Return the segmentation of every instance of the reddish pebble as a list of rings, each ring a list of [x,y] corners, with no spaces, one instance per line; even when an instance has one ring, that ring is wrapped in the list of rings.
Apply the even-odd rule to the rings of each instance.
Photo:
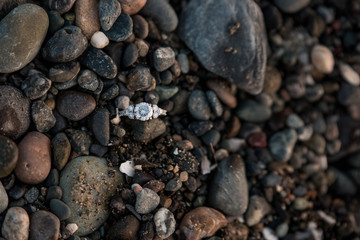
[[[121,2],[122,11],[127,14],[130,15],[132,15],[138,13],[145,5],[147,1],[145,0],[119,0],[120,4]]]
[[[210,237],[216,233],[219,229],[227,225],[227,221],[224,215],[220,212],[212,208],[206,207],[199,207],[187,213],[182,220],[180,226],[180,231],[185,235],[186,239],[191,240],[198,240],[206,237]]]
[[[29,132],[21,141],[18,146],[19,152],[18,162],[15,169],[15,173],[18,179],[23,182],[27,184],[36,184],[40,183],[45,180],[49,173],[51,168],[51,156],[50,139],[45,135],[39,132]]]
[[[250,145],[250,146],[255,147],[263,148],[267,147],[267,145],[266,134],[263,132],[257,132],[252,134],[248,137],[248,141]]]

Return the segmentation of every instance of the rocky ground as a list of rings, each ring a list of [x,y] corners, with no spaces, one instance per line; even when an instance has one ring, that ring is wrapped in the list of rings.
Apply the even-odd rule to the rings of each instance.
[[[0,7],[0,240],[53,239],[86,240],[149,239],[270,239],[360,239],[359,187],[360,183],[360,2],[356,0],[190,0],[2,0]],[[117,113],[141,102],[153,104],[167,111],[167,115],[144,121],[118,116]]]

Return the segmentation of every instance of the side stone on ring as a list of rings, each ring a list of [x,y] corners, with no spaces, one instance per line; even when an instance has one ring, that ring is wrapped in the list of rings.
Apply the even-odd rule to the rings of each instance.
[[[119,117],[126,116],[130,118],[131,119],[135,119],[143,121],[146,121],[152,119],[157,118],[162,115],[166,115],[166,110],[160,108],[156,105],[154,105],[144,102],[142,102],[135,105],[131,105],[126,109],[122,111],[119,112],[116,108],[117,117],[111,120],[113,124],[117,124],[120,120]]]

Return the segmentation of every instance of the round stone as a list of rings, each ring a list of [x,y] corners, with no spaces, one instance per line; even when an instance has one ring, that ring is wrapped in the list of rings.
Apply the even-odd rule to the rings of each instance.
[[[60,222],[58,218],[53,214],[47,211],[41,210],[37,212],[35,212],[31,217],[30,234],[30,239],[57,239],[60,233]]]
[[[5,18],[3,18],[0,23],[0,73],[10,73],[21,69],[33,60],[38,53],[46,35],[49,24],[48,16],[45,10],[37,5],[33,4],[23,4],[13,9]]]
[[[100,31],[96,31],[91,38],[91,40],[90,42],[93,47],[101,49],[105,47],[109,44],[109,40],[106,35],[102,32]]]
[[[178,19],[177,15],[175,11],[171,5],[167,0],[147,0],[146,4],[143,9],[142,8],[141,14],[153,19],[159,29],[165,32],[170,32],[175,30],[178,24]]]
[[[71,9],[74,4],[76,0],[49,0],[48,3],[50,9],[55,10],[61,14],[63,14],[67,12]]]
[[[52,199],[50,202],[50,208],[53,213],[58,217],[60,221],[68,219],[71,215],[71,209],[63,202],[57,199]]]
[[[297,12],[307,6],[311,1],[312,0],[275,0],[275,3],[283,12],[288,13],[293,13]]]
[[[42,133],[36,132],[29,132],[20,142],[18,146],[19,148],[19,159],[15,169],[15,173],[18,179],[23,182],[27,184],[36,184],[40,183],[45,180],[48,175],[50,171],[51,165],[51,156],[50,139]]]
[[[54,167],[60,171],[63,169],[68,161],[71,151],[71,146],[69,141],[65,133],[60,132],[52,139],[51,143],[53,154],[53,159],[52,164],[53,162]]]
[[[51,108],[44,103],[44,101],[39,100],[34,102],[33,101],[31,108],[31,113],[33,121],[38,132],[48,132],[51,128],[55,126],[56,120],[54,116]]]
[[[169,68],[174,64],[175,60],[175,53],[171,47],[161,47],[157,49],[156,49],[153,56],[153,63],[156,70],[160,72],[164,71]]]
[[[284,162],[289,160],[292,154],[293,150],[294,147],[297,140],[297,134],[295,130],[291,129],[286,129],[276,133],[270,138],[269,145],[270,150],[272,154],[277,160],[282,161]]]
[[[122,65],[125,67],[129,67],[135,63],[138,58],[139,55],[137,47],[134,43],[130,43],[125,49],[123,54]]]
[[[125,40],[131,36],[133,28],[133,23],[131,18],[128,14],[124,13],[122,13],[117,19],[113,25],[109,30],[104,32],[111,41],[120,42]]]
[[[15,142],[14,142],[6,136],[0,135],[0,178],[8,177],[15,168],[18,161],[18,148]]]
[[[156,231],[159,237],[163,239],[168,237],[172,235],[175,231],[175,227],[176,223],[174,216],[172,212],[165,208],[160,208],[156,213],[154,216],[154,224],[155,222]]]
[[[155,78],[151,75],[150,70],[149,68],[141,66],[136,66],[135,68],[131,69],[127,77],[127,88],[131,91],[148,91],[153,90],[153,86],[154,88],[156,84]]]
[[[42,73],[36,70],[30,70],[30,71],[27,78],[22,82],[21,88],[29,99],[32,100],[39,98],[45,95],[50,88],[51,87],[51,83],[50,79],[46,78],[46,76]]]
[[[114,23],[121,13],[121,6],[119,1],[117,0],[100,0],[99,3],[99,14],[100,22],[102,29],[106,31],[110,29]]]
[[[132,121],[132,125],[134,130],[134,140],[141,142],[148,142],[152,140],[166,132],[166,126],[163,120],[162,120],[158,118],[157,119],[153,119],[149,121]]]
[[[0,214],[5,211],[8,206],[9,200],[7,193],[2,183],[0,181]]]
[[[29,227],[30,223],[28,214],[27,213],[23,208],[19,207],[13,207],[9,209],[8,210],[6,214],[2,226],[2,235],[5,239],[12,240],[27,240],[29,235]]]
[[[153,211],[158,206],[160,202],[160,198],[153,190],[146,188],[145,188],[139,192],[136,198],[135,208],[138,213],[143,214],[147,214]]]
[[[266,105],[259,103],[256,102],[252,100],[245,100],[240,103],[238,108],[236,112],[237,115],[240,119],[251,122],[263,122],[267,120],[271,117],[271,108]]]
[[[313,64],[317,70],[323,73],[327,74],[332,72],[334,67],[335,62],[334,57],[331,51],[326,47],[322,45],[317,45],[312,49],[311,54],[311,59]]]
[[[140,15],[134,15],[133,17],[132,15],[133,23],[133,28],[134,33],[137,38],[144,39],[148,36],[149,30],[148,22],[147,22],[145,18],[144,18]]]
[[[106,236],[106,240],[116,240],[120,239],[127,240],[138,239],[137,234],[139,230],[140,224],[139,220],[137,220],[133,215],[130,215],[123,217],[112,225],[109,230]]]
[[[96,91],[99,86],[100,83],[98,78],[96,74],[93,71],[86,69],[79,74],[77,81],[80,87],[87,90],[92,91]]]

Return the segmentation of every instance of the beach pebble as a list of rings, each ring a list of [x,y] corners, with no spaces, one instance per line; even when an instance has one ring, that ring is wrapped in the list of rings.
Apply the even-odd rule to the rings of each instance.
[[[304,126],[304,122],[297,114],[293,113],[289,115],[286,120],[286,123],[288,127],[297,129],[302,127]]]
[[[5,216],[2,226],[2,236],[7,240],[27,240],[29,235],[29,230],[30,222],[29,217],[27,213],[23,208],[19,207],[11,207],[13,208],[9,208]]]
[[[49,0],[48,3],[50,9],[55,10],[61,15],[69,11],[72,7],[76,1],[77,0]]]
[[[306,7],[312,1],[310,0],[275,0],[275,3],[283,12],[288,13],[293,13],[297,12],[302,9]]]
[[[90,39],[92,35],[96,32],[100,30],[101,24],[100,26],[99,11],[99,1],[97,0],[77,0],[75,4],[75,22],[77,26],[82,29],[83,34],[88,38],[86,39]]]
[[[102,29],[106,31],[110,29],[118,17],[120,16],[121,12],[121,6],[119,1],[117,0],[100,0],[99,3],[99,14],[100,22]]]
[[[106,235],[106,239],[109,240],[115,240],[122,239],[127,240],[138,239],[137,233],[138,233],[140,225],[140,222],[132,215],[128,215],[124,217],[114,223],[109,229]]]
[[[8,207],[9,199],[6,191],[2,183],[0,181],[0,214],[4,212],[7,208]]]
[[[15,169],[15,173],[18,179],[23,182],[27,184],[36,184],[40,183],[45,180],[48,175],[50,171],[51,165],[51,156],[50,139],[45,135],[39,132],[28,132],[25,136],[20,142],[18,146],[19,150],[19,159]]]
[[[81,155],[89,155],[89,150],[92,143],[92,139],[88,132],[85,130],[77,130],[71,129],[67,131],[67,135],[68,135],[71,146],[71,148],[76,154]]]
[[[351,84],[351,85],[358,86],[359,86],[360,82],[360,77],[358,73],[349,65],[343,62],[339,62],[338,65],[338,67],[340,71],[340,73],[344,80]]]
[[[179,90],[179,87],[177,86],[156,86],[155,91],[158,93],[159,97],[159,101],[169,100],[170,99],[175,95],[176,95]]]
[[[100,82],[97,76],[93,71],[86,69],[79,74],[77,81],[80,87],[87,90],[91,91],[95,91],[98,89]]]
[[[157,119],[153,119],[148,121],[133,121],[132,125],[134,130],[134,140],[141,142],[147,142],[163,134],[166,130],[166,126],[163,120],[158,118]]]
[[[144,18],[140,15],[134,15],[133,17],[132,15],[133,23],[133,29],[134,33],[137,38],[144,39],[148,36],[149,30],[148,22],[147,22],[145,18]]]
[[[151,75],[150,70],[149,68],[142,66],[136,66],[136,67],[130,70],[128,75],[127,78],[128,82],[127,83],[127,88],[131,91],[146,91],[153,90],[152,88],[156,86],[155,78]]]
[[[208,101],[212,110],[215,114],[217,117],[221,117],[223,112],[223,107],[220,101],[215,93],[216,92],[211,91],[207,91],[206,94]]]
[[[125,40],[131,36],[133,32],[133,22],[131,17],[127,14],[123,12],[120,15],[116,20],[113,25],[108,31],[104,31],[105,34],[111,41],[120,42]]]
[[[317,45],[312,48],[311,53],[311,59],[313,64],[316,69],[322,73],[324,73],[328,74],[332,72],[335,64],[334,57],[332,53],[326,46],[321,45]]]
[[[31,187],[24,195],[24,199],[29,203],[34,203],[37,199],[39,196],[39,192],[38,188],[34,187]]]
[[[110,115],[109,111],[105,108],[100,108],[96,110],[91,119],[90,126],[93,132],[96,139],[101,145],[106,146],[109,144],[110,138]]]
[[[237,100],[235,96],[231,94],[230,90],[226,85],[226,83],[218,80],[212,79],[211,80],[207,80],[207,85],[211,90],[215,92],[218,98],[225,104],[229,107],[231,108],[235,108],[237,105]]]
[[[125,67],[129,67],[135,63],[138,58],[139,54],[136,44],[132,43],[130,43],[125,49],[123,55],[122,65]]]
[[[51,143],[53,155],[52,163],[54,167],[60,171],[63,169],[67,162],[69,158],[71,150],[71,146],[69,141],[65,133],[61,132],[57,134],[56,134],[54,138],[51,141]]]
[[[21,88],[26,96],[31,100],[33,100],[41,97],[45,95],[50,88],[52,83],[44,74],[36,70],[30,70],[30,71],[27,77],[22,83]]]
[[[263,122],[269,119],[270,118],[272,113],[270,108],[264,104],[258,103],[252,100],[245,100],[240,103],[236,112],[237,115],[240,119],[251,122]]]
[[[72,213],[70,208],[63,202],[57,199],[52,199],[50,202],[50,210],[58,217],[60,221],[68,219],[71,215]]]
[[[272,154],[277,160],[282,161],[284,162],[289,160],[292,154],[297,138],[297,134],[295,130],[291,129],[286,129],[276,133],[272,136],[271,137],[269,141],[269,148]]]
[[[146,4],[142,10],[141,13],[142,14],[153,19],[159,29],[165,32],[170,32],[175,30],[178,24],[178,18],[176,13],[173,8],[168,1],[164,0],[147,0]]]
[[[48,12],[49,24],[49,34],[52,34],[64,26],[65,21],[61,16],[61,15],[58,11],[52,10]]]
[[[202,91],[200,90],[196,90],[192,92],[191,92],[190,96],[188,100],[188,107],[189,111],[192,116],[193,117],[198,120],[203,120],[205,121],[210,119],[211,113],[211,109],[207,100],[206,94]]]
[[[265,93],[272,94],[277,92],[280,88],[282,83],[282,79],[281,74],[276,68],[271,66],[267,66],[266,68],[264,84],[264,88],[263,92]]]
[[[53,240],[57,239],[60,233],[60,222],[58,218],[53,214],[49,212],[44,210],[39,210],[41,211],[36,212],[31,216],[30,233],[30,239],[53,239]]]
[[[255,195],[250,197],[248,209],[245,215],[247,225],[251,227],[259,223],[263,217],[269,213],[270,213],[271,209],[271,207],[268,203],[263,197],[257,196],[256,197]]]
[[[37,100],[32,103],[31,109],[31,113],[33,121],[38,132],[48,132],[51,128],[55,126],[56,120],[50,107],[43,102],[45,101]]]
[[[156,49],[153,56],[153,63],[156,70],[160,72],[164,71],[169,68],[174,64],[175,60],[175,53],[171,47],[161,47],[157,49]]]
[[[53,199],[59,199],[59,201],[62,197],[62,189],[58,186],[52,186],[48,188],[46,196],[46,201],[49,201]]]
[[[147,1],[145,0],[119,0],[120,3],[123,10],[126,14],[131,15],[138,13],[145,5]]]
[[[18,161],[18,148],[16,144],[16,143],[6,136],[0,135],[0,150],[1,148],[0,155],[0,178],[3,178],[9,176],[15,168]]]
[[[52,82],[61,83],[67,82],[74,79],[80,71],[80,66],[79,62],[75,61],[69,61],[71,62],[62,63],[52,66],[49,70],[49,71],[48,75]]]
[[[172,212],[165,208],[161,208],[155,213],[154,217],[154,221],[157,235],[162,239],[167,238],[172,235],[175,231],[175,227],[176,223],[174,216]]]
[[[48,16],[45,10],[37,5],[26,3],[28,4],[23,4],[15,8],[5,17],[0,22],[0,73],[9,73],[14,72],[23,68],[35,58],[38,53],[47,33],[49,22]]]
[[[101,31],[97,31],[92,35],[91,40],[90,42],[93,47],[101,49],[105,47],[109,44],[109,40],[106,35],[102,32]]]
[[[136,211],[141,214],[147,214],[153,211],[158,206],[160,202],[160,198],[153,190],[146,188],[144,188],[137,194],[135,206]]]
[[[187,213],[183,218],[179,227],[180,231],[184,234],[187,239],[198,240],[208,237],[212,236],[221,228],[227,226],[227,221],[224,215],[220,212],[212,208],[206,207],[199,207],[194,209]]]

